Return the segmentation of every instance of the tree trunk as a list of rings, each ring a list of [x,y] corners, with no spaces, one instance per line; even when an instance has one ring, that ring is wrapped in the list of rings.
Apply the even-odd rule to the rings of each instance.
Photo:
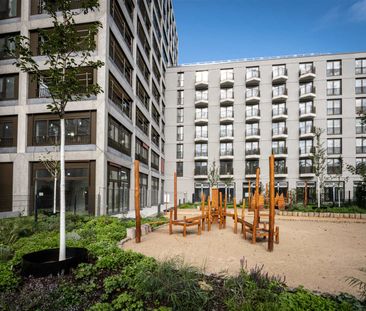
[[[318,175],[317,180],[317,207],[320,208],[320,178]]]
[[[65,212],[65,208],[66,210],[65,203],[65,119],[61,116],[60,123],[61,134],[60,153],[60,241],[59,250],[60,248],[59,257],[60,261],[66,259],[66,243]]]
[[[56,209],[56,205],[57,189],[57,176],[55,176],[54,179],[54,186],[53,201],[53,212],[55,215],[57,211]]]

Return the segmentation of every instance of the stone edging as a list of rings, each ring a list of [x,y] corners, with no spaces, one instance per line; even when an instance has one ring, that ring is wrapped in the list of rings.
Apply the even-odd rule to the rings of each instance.
[[[331,218],[343,218],[362,219],[366,219],[366,214],[354,213],[340,213],[320,212],[308,212],[288,211],[281,211],[277,210],[275,211],[276,215],[281,216],[310,217]]]

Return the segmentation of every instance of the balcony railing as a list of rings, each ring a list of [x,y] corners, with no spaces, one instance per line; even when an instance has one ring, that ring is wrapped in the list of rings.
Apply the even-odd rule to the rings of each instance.
[[[233,156],[234,154],[233,150],[220,150],[220,156]]]
[[[195,101],[208,101],[208,96],[195,96]]]
[[[312,106],[313,107],[300,108],[299,111],[299,116],[301,116],[309,114],[315,114],[316,112],[316,108]]]
[[[208,134],[196,134],[195,137],[195,139],[208,139]]]
[[[278,89],[274,89],[272,92],[272,97],[285,96],[289,95],[288,94],[287,88],[282,88]]]
[[[195,114],[195,118],[196,120],[201,119],[208,119],[208,112],[196,112]]]
[[[361,86],[363,87],[356,87],[355,89],[355,93],[358,94],[366,94],[366,86]]]
[[[256,97],[260,97],[260,91],[257,89],[247,89],[246,92],[246,98]]]
[[[205,152],[195,152],[195,157],[208,157],[208,152],[207,151]]]
[[[234,135],[234,131],[232,130],[220,130],[220,137],[233,137]]]
[[[310,86],[300,87],[299,91],[299,95],[302,96],[306,94],[313,93],[315,94],[316,90],[315,86],[311,86],[313,85]]]
[[[220,118],[233,118],[234,116],[234,112],[231,110],[227,111],[220,111]]]
[[[0,137],[0,147],[10,147],[14,146],[14,139],[12,138],[8,138]]]
[[[260,134],[260,129],[250,129],[245,131],[246,135],[247,136],[259,136]]]
[[[221,95],[220,98],[221,101],[228,100],[234,100],[234,95],[233,94],[231,95]]]
[[[300,166],[299,169],[299,173],[302,174],[310,174],[314,173],[313,167],[311,166]]]
[[[287,108],[284,108],[280,109],[272,109],[272,117],[283,115],[287,115]]]
[[[207,171],[207,167],[195,167],[194,171],[194,175],[197,176],[203,175],[207,175],[208,169]]]
[[[281,167],[277,166],[277,168],[275,165],[274,172],[276,174],[287,174],[288,172],[288,168],[286,167]]]
[[[245,153],[247,155],[245,156],[256,155],[260,155],[260,148],[255,148],[257,149],[246,149]]]
[[[278,77],[285,76],[287,76],[287,68],[281,67],[277,68],[274,68],[272,71],[272,78],[274,79]]]
[[[315,151],[315,147],[312,146],[312,147],[299,148],[299,155],[309,154],[313,154]]]
[[[259,70],[257,71],[247,71],[246,74],[246,80],[249,80],[255,78],[260,78],[260,74]]]
[[[227,167],[225,166],[221,167],[220,165],[220,171],[219,169],[220,175],[233,175],[233,167]]]
[[[127,148],[122,144],[117,142],[111,138],[109,136],[108,139],[108,146],[112,147],[112,148],[121,152],[128,155],[131,155],[131,150]]]
[[[260,117],[260,109],[249,109],[251,110],[246,110],[246,115],[247,119],[249,117]]]
[[[300,135],[309,134],[315,134],[315,128],[314,126],[310,126],[312,127],[299,128],[299,133]]]
[[[287,135],[288,133],[287,127],[282,127],[278,128],[273,128],[272,131],[272,136],[277,135]]]
[[[38,146],[52,145],[56,145],[60,144],[60,137],[58,136],[34,136],[33,139],[33,145]],[[70,135],[66,134],[65,140],[65,144],[67,145],[84,144],[90,144],[91,140],[91,139],[90,135]]]
[[[312,66],[310,66],[306,68],[299,69],[299,76],[301,76],[307,74],[315,74],[316,70],[315,72],[315,68],[312,64]]]
[[[288,147],[275,147],[273,148],[272,149],[272,153],[276,155],[281,154],[286,154],[288,153],[287,148]]]

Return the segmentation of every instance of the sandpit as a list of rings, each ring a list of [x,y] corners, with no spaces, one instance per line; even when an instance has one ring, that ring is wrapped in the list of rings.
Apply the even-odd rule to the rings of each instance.
[[[137,244],[133,241],[129,241],[123,245],[123,249],[130,249],[161,260],[179,256],[187,263],[203,269],[207,273],[221,273],[236,274],[240,269],[240,259],[244,257],[247,261],[248,269],[257,265],[264,265],[264,270],[272,274],[286,276],[286,283],[293,288],[302,285],[308,289],[336,294],[344,291],[357,296],[357,289],[350,287],[345,280],[350,276],[356,277],[366,281],[366,273],[361,271],[360,268],[366,268],[366,222],[361,220],[345,219],[308,218],[288,217],[283,217],[276,217],[276,225],[280,226],[280,244],[275,244],[273,253],[267,252],[267,242],[259,242],[255,245],[243,239],[242,234],[233,234],[233,223],[231,219],[228,220],[226,229],[219,230],[218,225],[213,225],[210,232],[205,231],[199,236],[196,228],[188,228],[187,233],[187,238],[182,237],[182,227],[174,227],[174,234],[168,235],[168,226],[166,225],[143,237],[141,243]],[[179,217],[195,214],[192,210],[179,211]]]

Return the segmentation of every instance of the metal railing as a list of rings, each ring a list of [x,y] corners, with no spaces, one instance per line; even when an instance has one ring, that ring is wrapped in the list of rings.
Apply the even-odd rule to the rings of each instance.
[[[247,89],[246,92],[246,98],[256,97],[260,97],[260,91],[257,89]]]
[[[245,155],[260,155],[260,148],[255,148],[257,149],[246,149],[245,151]]]
[[[307,85],[303,87],[301,86],[300,85],[299,94],[300,96],[311,93],[315,93],[316,91],[316,90],[315,86],[311,85],[309,86]]]
[[[299,76],[300,76],[311,73],[314,74],[315,74],[316,71],[314,66],[312,65],[306,68],[300,69],[299,70]]]
[[[281,115],[287,115],[287,108],[282,108],[280,109],[272,109],[272,115],[273,117]]]
[[[252,135],[259,136],[260,134],[260,129],[249,129],[251,130],[246,130],[245,132],[246,136],[254,136]]]
[[[249,117],[260,117],[260,109],[249,109],[247,110],[246,111],[246,115],[247,119]]]
[[[287,135],[288,133],[287,127],[281,127],[277,128],[273,128],[272,131],[272,136],[277,135]]]
[[[299,110],[299,116],[302,116],[308,114],[315,114],[316,112],[316,108],[313,106],[309,107],[301,108]]]
[[[194,174],[195,176],[200,175],[207,175],[208,169],[207,171],[207,167],[196,167],[194,170]]]
[[[272,149],[272,153],[277,155],[280,154],[286,154],[288,153],[287,148],[288,147],[273,147]]]
[[[299,169],[299,174],[310,174],[314,172],[313,169],[313,167],[311,166],[300,166]]]

